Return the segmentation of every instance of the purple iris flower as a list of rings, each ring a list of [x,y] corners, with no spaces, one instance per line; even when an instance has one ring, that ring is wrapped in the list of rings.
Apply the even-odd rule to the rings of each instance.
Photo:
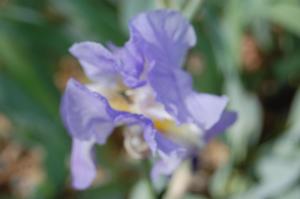
[[[107,48],[100,44],[92,42],[83,42],[75,44],[71,47],[70,51],[80,62],[86,75],[91,79],[92,83],[84,85],[73,79],[69,79],[61,104],[61,114],[65,125],[73,140],[71,160],[71,167],[73,179],[73,186],[78,189],[85,189],[91,184],[96,175],[96,169],[93,151],[95,144],[105,144],[107,139],[116,127],[121,126],[132,135],[137,135],[148,147],[154,161],[151,175],[153,180],[162,175],[170,175],[184,159],[191,157],[201,146],[233,124],[236,119],[236,113],[225,110],[228,101],[226,97],[194,92],[192,88],[192,78],[181,68],[188,50],[196,44],[196,36],[193,28],[179,12],[168,10],[158,10],[140,14],[132,19],[129,25],[130,33],[130,40],[122,47],[111,45]],[[162,128],[159,124],[168,122],[168,126]],[[183,139],[191,135],[192,139]],[[165,135],[165,131],[172,132]]]

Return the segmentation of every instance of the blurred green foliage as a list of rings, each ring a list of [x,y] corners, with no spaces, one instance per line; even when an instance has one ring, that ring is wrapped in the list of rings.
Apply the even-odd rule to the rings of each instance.
[[[128,184],[126,177],[117,177],[122,171],[131,168],[112,167],[112,180],[104,185],[78,193],[71,190],[67,163],[70,150],[70,139],[62,126],[59,116],[60,86],[56,81],[62,68],[74,62],[63,62],[70,59],[68,49],[72,43],[87,40],[98,41],[104,43],[111,42],[122,44],[127,39],[127,21],[138,12],[158,8],[170,8],[179,10],[190,19],[195,28],[198,39],[196,47],[191,51],[186,67],[194,77],[195,88],[202,91],[228,95],[231,99],[230,108],[239,112],[239,121],[221,138],[228,146],[230,153],[229,161],[215,172],[210,181],[209,190],[201,196],[187,195],[186,198],[285,198],[298,199],[300,195],[300,128],[299,124],[300,112],[300,95],[298,90],[300,77],[300,2],[296,0],[164,0],[149,0],[145,1],[133,0],[76,0],[72,1],[50,0],[0,0],[0,112],[6,115],[13,123],[13,137],[28,148],[41,147],[45,153],[44,166],[47,178],[30,197],[35,198],[123,198],[127,196],[138,198],[138,194],[147,192],[143,181],[138,181],[129,195],[135,176]],[[109,155],[102,154],[103,165],[109,167],[108,161],[111,154],[117,155],[111,151]],[[0,190],[0,197],[13,198],[14,196]],[[114,149],[106,148],[103,153]]]

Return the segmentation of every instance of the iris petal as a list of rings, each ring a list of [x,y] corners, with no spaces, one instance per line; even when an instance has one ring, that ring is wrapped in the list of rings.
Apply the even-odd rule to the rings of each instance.
[[[219,121],[207,131],[206,132],[204,138],[206,141],[207,142],[211,139],[216,136],[220,133],[224,132],[225,130],[226,129],[232,125],[237,119],[237,114],[236,112],[228,111],[224,111]]]
[[[84,141],[77,139],[73,138],[72,148],[71,161],[71,169],[73,181],[73,187],[77,189],[85,189],[90,186],[92,182],[96,176],[96,168],[95,163],[93,159],[93,149],[94,141]]]
[[[90,91],[74,79],[70,79],[67,84],[67,86],[62,100],[61,107],[61,115],[63,119],[65,125],[71,135],[79,139],[85,140],[89,140],[94,139],[97,143],[101,144],[105,143],[107,138],[111,133],[114,127],[114,124],[112,119],[115,115],[115,112],[109,107],[108,103],[105,98],[95,93]]]
[[[98,81],[105,79],[106,81],[111,80],[116,77],[118,73],[115,70],[116,66],[117,68],[118,63],[113,54],[103,46],[101,44],[94,42],[81,42],[73,45],[70,49],[70,53],[78,59],[85,72],[85,73],[91,80]]]
[[[92,42],[81,42],[72,46],[70,51],[80,62],[87,76],[97,83],[103,84],[108,83],[117,84],[117,78],[122,77],[125,84],[131,88],[141,87],[145,85],[149,87],[154,94],[157,100],[178,123],[196,124],[204,133],[204,139],[207,141],[230,126],[236,119],[236,114],[225,110],[228,101],[226,97],[194,92],[192,85],[192,78],[181,68],[189,48],[195,46],[196,40],[194,29],[186,19],[177,11],[165,10],[159,10],[143,13],[133,18],[129,24],[130,32],[130,40],[122,47],[111,46],[109,50],[99,44]],[[160,175],[170,175],[177,167],[182,160],[189,157],[194,152],[196,146],[182,146],[167,138],[154,128],[152,120],[142,115],[117,110],[112,108],[105,97],[90,90],[72,78],[68,83],[61,103],[61,114],[64,123],[73,139],[73,144],[71,161],[74,187],[81,189],[88,187],[94,179],[96,170],[93,158],[93,147],[94,143],[104,144],[115,127],[122,125],[137,125],[141,127],[144,138],[156,159],[151,174],[153,179]]]
[[[138,49],[142,51],[143,55],[148,59],[152,61],[158,62],[170,68],[174,68],[179,67],[183,64],[187,51],[190,47],[194,46],[196,42],[196,38],[195,33],[193,28],[190,24],[179,12],[171,10],[160,10],[143,13],[138,15],[132,19],[129,25],[131,38],[138,45]]]
[[[79,189],[83,189],[89,186],[94,178],[95,174],[95,168],[92,157],[92,148],[95,143],[104,144],[114,128],[120,125],[137,125],[141,127],[144,139],[146,141],[154,156],[158,156],[158,164],[168,164],[170,172],[176,165],[170,165],[166,161],[178,153],[183,148],[165,137],[155,129],[152,121],[142,115],[122,111],[118,111],[111,108],[106,99],[101,95],[89,90],[74,79],[70,79],[67,86],[62,102],[61,108],[61,112],[64,123],[73,138],[73,145],[71,161],[74,187]]]
[[[189,123],[194,122],[201,128],[206,130],[212,127],[220,118],[228,101],[225,97],[221,97],[204,94],[198,94],[192,90],[192,78],[185,72],[181,68],[183,62],[188,49],[195,45],[196,41],[195,33],[193,28],[189,23],[179,12],[168,10],[161,10],[140,14],[131,21],[130,26],[131,40],[134,41],[145,60],[152,64],[151,68],[148,73],[147,79],[156,95],[158,101],[162,103],[167,111],[180,123]]]

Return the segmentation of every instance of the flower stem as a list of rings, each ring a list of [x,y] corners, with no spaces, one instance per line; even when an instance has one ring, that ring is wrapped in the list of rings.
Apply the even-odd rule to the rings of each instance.
[[[150,177],[150,173],[151,169],[150,161],[148,160],[143,160],[141,164],[143,177],[146,180],[149,190],[150,195],[151,193],[150,197],[154,199],[158,198],[158,196],[153,186],[152,181]]]

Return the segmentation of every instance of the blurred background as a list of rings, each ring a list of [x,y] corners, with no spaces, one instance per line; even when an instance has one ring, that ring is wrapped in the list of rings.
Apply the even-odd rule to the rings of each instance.
[[[68,48],[75,42],[88,40],[106,43],[111,42],[121,45],[128,39],[127,21],[133,16],[142,11],[160,8],[171,8],[181,11],[194,25],[198,39],[197,45],[189,52],[185,67],[194,77],[194,86],[198,91],[228,95],[230,99],[230,109],[237,111],[239,115],[238,122],[223,135],[212,141],[200,154],[201,164],[196,172],[191,177],[183,172],[176,174],[168,186],[156,198],[173,198],[196,199],[223,198],[276,199],[300,199],[300,89],[300,0],[111,0],[25,0],[0,0],[0,198],[12,199],[17,198],[64,198],[68,199],[121,198],[140,199],[151,198],[140,163],[129,158],[123,148],[122,137],[114,134],[107,145],[100,147],[99,154],[99,174],[95,183],[89,190],[79,192],[71,189],[69,167],[70,139],[63,127],[59,115],[60,97],[68,78],[72,76],[80,80],[85,78],[78,63],[68,52]]]

